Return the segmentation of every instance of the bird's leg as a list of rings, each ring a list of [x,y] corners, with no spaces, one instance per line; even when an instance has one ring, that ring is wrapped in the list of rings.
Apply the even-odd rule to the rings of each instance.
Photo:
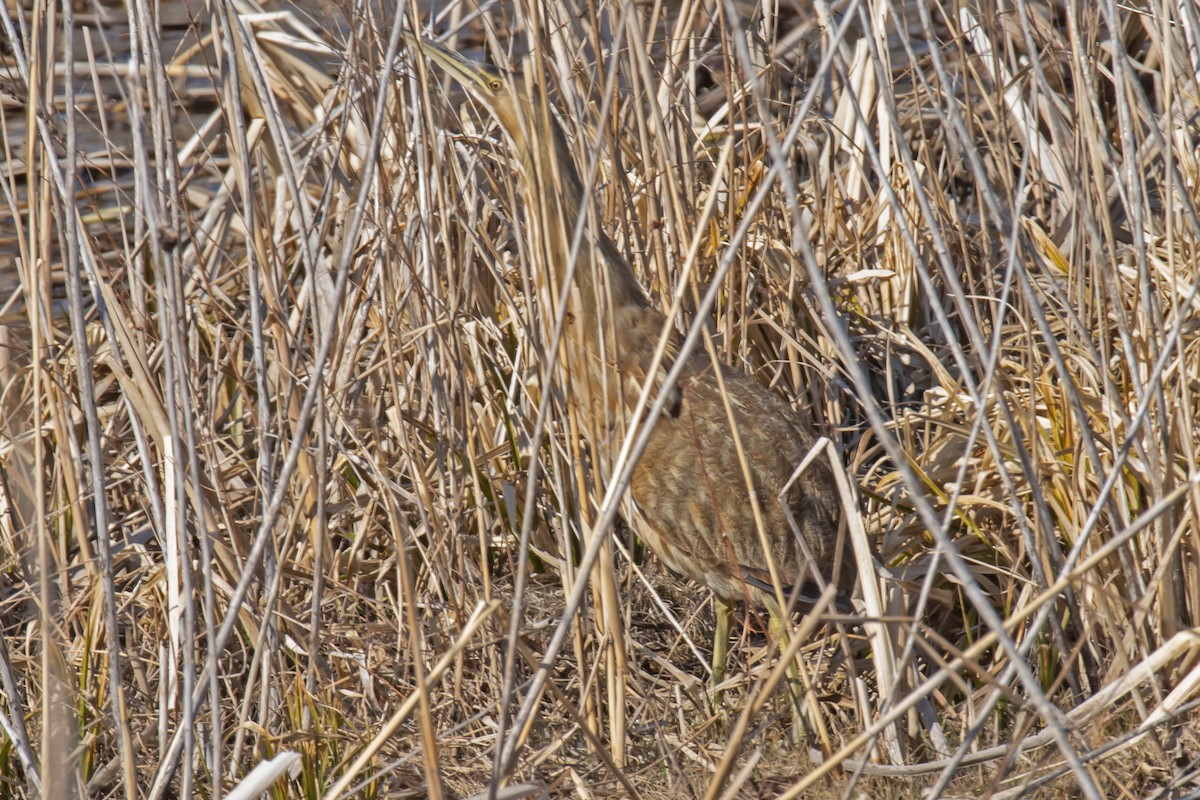
[[[824,727],[816,701],[807,678],[799,669],[798,654],[789,660],[786,669],[789,696],[794,713],[794,734],[799,741],[805,731],[805,721],[804,708],[805,696],[810,700],[811,721],[815,726],[817,735],[824,741],[828,741],[828,734]],[[787,650],[791,632],[790,621],[773,597],[767,596],[764,600],[770,615],[769,628],[770,633],[782,657]]]
[[[774,598],[768,597],[764,598],[769,614],[769,631],[771,638],[776,644],[781,657],[785,654],[790,640],[788,621],[784,617],[784,613]],[[802,699],[799,670],[795,658],[791,658],[787,666],[786,670],[788,691],[795,713],[800,715],[802,706]]]
[[[733,605],[728,601],[718,597],[714,598],[716,623],[713,646],[712,667],[712,703],[715,712],[721,704],[722,694],[720,687],[724,680],[729,648],[729,642],[734,614]]]

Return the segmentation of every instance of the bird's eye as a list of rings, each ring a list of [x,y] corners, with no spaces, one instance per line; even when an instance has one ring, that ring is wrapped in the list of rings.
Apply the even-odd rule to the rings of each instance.
[[[502,81],[495,79],[489,82],[489,88],[493,91],[499,92],[503,85]]]

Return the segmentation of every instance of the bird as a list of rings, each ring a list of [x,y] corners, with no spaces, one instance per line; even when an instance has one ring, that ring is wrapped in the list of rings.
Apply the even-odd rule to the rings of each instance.
[[[734,603],[744,599],[768,609],[773,637],[784,635],[787,609],[812,597],[812,584],[827,580],[839,588],[839,608],[844,608],[854,581],[852,559],[839,557],[841,498],[828,458],[813,458],[797,476],[796,472],[819,439],[787,401],[740,370],[729,368],[699,347],[688,356],[633,472],[630,489],[637,512],[634,529],[666,567],[712,590],[717,614],[710,679],[716,692],[724,680]],[[551,110],[535,70],[509,70],[468,59],[430,38],[408,32],[408,44],[458,82],[495,117],[513,147],[532,251],[540,253],[552,291],[570,290],[564,329],[569,386],[587,422],[606,439],[625,431],[666,330],[666,355],[654,374],[657,392],[683,341],[663,312],[653,306],[629,263],[603,230],[592,230],[570,270],[572,232],[588,201],[566,135]]]

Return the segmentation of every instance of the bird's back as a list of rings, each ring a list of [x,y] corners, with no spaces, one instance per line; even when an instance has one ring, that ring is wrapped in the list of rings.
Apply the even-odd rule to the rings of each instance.
[[[815,581],[813,569],[832,582],[840,514],[838,492],[826,457],[821,453],[792,481],[795,472],[817,439],[784,400],[743,373],[714,364],[705,353],[693,354],[678,383],[678,405],[659,419],[633,477],[632,491],[642,516],[640,530],[652,548],[674,569],[710,587],[717,595],[728,599],[753,598],[772,582],[767,552],[786,593],[795,580]],[[816,562],[807,569],[803,551],[796,540],[797,529]],[[840,589],[849,592],[849,558],[844,559]],[[761,511],[762,535],[751,500],[751,484]],[[782,502],[779,495],[791,480]]]
[[[826,455],[820,454],[792,480],[818,438],[783,399],[742,372],[714,363],[703,349],[690,355],[634,472],[631,488],[640,516],[636,529],[654,552],[673,569],[709,587],[724,599],[754,598],[772,590],[771,561],[785,593],[797,582],[816,583],[815,571],[845,592],[852,591],[851,558],[843,557],[838,581],[833,574],[841,511],[837,488]],[[567,327],[567,365],[576,402],[582,405],[602,457],[618,452],[668,320],[650,304],[627,263],[601,230],[593,247],[586,248],[575,274],[576,290]],[[655,374],[654,387],[660,386],[678,354],[679,336],[672,331]],[[816,563],[807,564],[796,535],[797,529]],[[762,536],[751,499],[751,485],[761,510]],[[739,446],[750,475],[743,469]]]

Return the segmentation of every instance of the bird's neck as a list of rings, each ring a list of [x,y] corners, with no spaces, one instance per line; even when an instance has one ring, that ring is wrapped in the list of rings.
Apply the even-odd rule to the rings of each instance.
[[[556,120],[548,119],[551,133],[543,143],[532,139],[523,150],[527,209],[532,231],[536,233],[547,267],[553,271],[559,291],[570,281],[579,291],[580,307],[571,310],[577,316],[589,317],[595,309],[629,306],[648,307],[647,298],[631,267],[594,217],[590,220],[583,219],[589,212],[590,199],[585,195],[583,183],[575,166],[566,138]],[[577,227],[582,224],[583,230],[579,246],[573,248]]]

